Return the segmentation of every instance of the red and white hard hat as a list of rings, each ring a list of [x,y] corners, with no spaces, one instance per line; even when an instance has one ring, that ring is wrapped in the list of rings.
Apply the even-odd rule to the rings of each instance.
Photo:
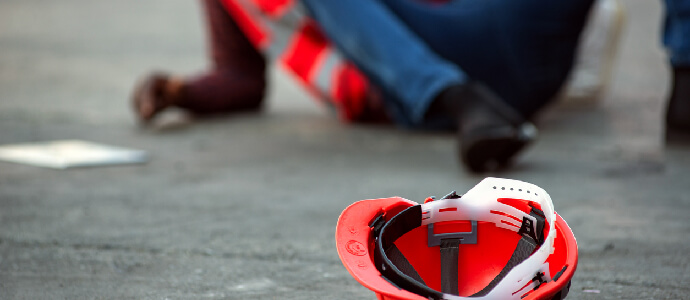
[[[399,197],[359,201],[346,208],[339,218],[336,231],[337,250],[341,260],[352,276],[363,285],[376,292],[378,299],[561,299],[567,295],[577,264],[577,247],[576,240],[566,222],[555,212],[549,194],[535,185],[510,179],[486,178],[462,196],[452,193],[438,200],[428,198],[423,205]]]

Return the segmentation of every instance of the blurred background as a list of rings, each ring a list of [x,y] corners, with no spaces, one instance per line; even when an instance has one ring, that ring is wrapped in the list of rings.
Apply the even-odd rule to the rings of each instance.
[[[690,161],[688,147],[665,145],[662,120],[668,91],[669,66],[659,40],[663,7],[660,1],[633,0],[619,1],[626,15],[609,82],[594,101],[560,101],[539,118],[541,137],[508,172],[478,175],[467,173],[456,161],[456,140],[453,134],[402,131],[390,126],[347,125],[340,122],[307,95],[287,74],[272,68],[267,109],[263,113],[195,120],[176,111],[166,115],[155,127],[141,128],[132,115],[129,99],[133,84],[144,74],[157,68],[190,75],[208,66],[201,14],[195,1],[4,0],[0,2],[0,144],[76,139],[146,150],[151,161],[143,165],[57,170],[0,162],[0,299],[374,299],[374,294],[357,283],[342,266],[335,250],[334,231],[338,216],[346,206],[360,199],[400,196],[419,202],[429,195],[442,196],[454,189],[464,193],[487,175],[518,179],[536,184],[549,191],[557,210],[571,226],[580,246],[580,261],[568,299],[675,299],[687,297],[690,278],[690,217]]]

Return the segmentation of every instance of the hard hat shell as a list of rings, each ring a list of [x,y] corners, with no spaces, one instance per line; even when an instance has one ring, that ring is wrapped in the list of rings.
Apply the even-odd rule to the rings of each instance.
[[[372,222],[382,215],[386,222],[404,210],[419,204],[401,197],[361,200],[346,208],[339,217],[336,230],[336,244],[339,257],[351,275],[359,282],[376,293],[378,299],[415,299],[422,300],[427,298],[418,294],[399,288],[384,277],[374,263],[375,237],[373,233]],[[519,237],[513,232],[502,229],[490,222],[478,221],[477,243],[472,245],[461,245],[458,263],[459,296],[468,297],[484,287],[494,278],[510,258]],[[520,294],[525,299],[563,299],[567,293],[571,279],[576,269],[578,257],[575,237],[566,222],[555,213],[555,236],[552,250],[545,262],[548,267],[549,278],[534,289]],[[435,290],[440,290],[440,270],[439,246],[431,247],[427,246],[428,232],[427,224],[412,230],[397,240],[395,244],[424,280],[426,285]],[[436,223],[434,230],[444,230],[467,231],[467,222],[445,222],[444,224]]]

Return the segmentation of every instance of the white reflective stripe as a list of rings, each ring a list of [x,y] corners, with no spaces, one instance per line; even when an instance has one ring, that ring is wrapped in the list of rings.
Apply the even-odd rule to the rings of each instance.
[[[291,28],[297,28],[305,21],[306,17],[306,11],[301,2],[295,0],[295,2],[290,9],[285,12],[281,15],[279,19],[272,21],[286,27]]]
[[[289,51],[286,51],[295,41],[298,37],[299,31],[308,19],[306,9],[300,1],[296,0],[292,3],[290,7],[277,18],[272,18],[263,13],[260,9],[249,0],[234,0],[253,20],[269,30],[269,35],[268,44],[259,49],[268,59],[274,61],[279,59]],[[320,95],[329,99],[333,98],[332,92],[334,83],[334,78],[335,72],[339,66],[342,66],[345,60],[339,52],[329,44],[316,60],[308,76],[308,84],[313,86]]]
[[[333,85],[334,73],[337,67],[341,65],[344,60],[342,56],[336,51],[332,48],[328,48],[323,54],[323,60],[316,71],[315,77],[312,77],[312,84],[321,92],[326,96],[331,98],[335,95],[331,95]]]
[[[283,13],[279,18],[275,19],[270,18],[257,7],[248,0],[234,0],[246,13],[250,15],[253,21],[258,22],[270,30],[268,45],[262,45],[260,50],[266,55],[269,60],[277,60],[285,51],[293,37],[306,19],[305,11],[300,2],[295,2],[292,7]]]
[[[272,39],[268,47],[264,50],[264,54],[266,55],[269,60],[275,60],[282,56],[296,33],[296,29],[287,27],[279,26],[272,25],[269,21],[269,27],[272,33]]]
[[[276,59],[283,55],[289,44],[294,38],[298,31],[303,25],[306,20],[306,15],[302,6],[298,1],[295,1],[291,8],[285,12],[277,19],[271,19],[262,14],[260,18],[269,25],[268,26],[274,34],[274,39],[267,49],[265,54],[271,59]]]

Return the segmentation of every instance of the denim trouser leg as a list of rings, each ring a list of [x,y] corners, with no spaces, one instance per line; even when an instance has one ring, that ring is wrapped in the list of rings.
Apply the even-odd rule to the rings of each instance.
[[[668,50],[671,64],[674,66],[690,67],[690,1],[684,0],[665,0],[666,8],[666,16],[663,35],[663,42]]]
[[[593,0],[452,0],[440,5],[431,5],[418,0],[378,0],[384,2],[401,20],[439,55],[461,67],[469,78],[485,83],[507,103],[529,118],[553,99],[570,72],[581,32]]]
[[[341,52],[364,72],[374,84],[382,88],[388,105],[398,123],[410,126],[421,126],[428,106],[441,91],[450,85],[465,82],[465,75],[457,66],[440,57],[412,32],[382,2],[375,0],[302,0],[313,18],[318,22],[321,28]]]
[[[440,90],[452,83],[464,82],[468,77],[485,83],[508,103],[528,118],[553,98],[570,71],[581,31],[593,0],[562,0],[556,1],[534,0],[452,0],[443,4],[435,4],[418,0],[303,0],[312,15],[339,49],[376,83],[392,96],[392,101],[401,109],[397,111],[408,124],[419,125],[429,104]]]

